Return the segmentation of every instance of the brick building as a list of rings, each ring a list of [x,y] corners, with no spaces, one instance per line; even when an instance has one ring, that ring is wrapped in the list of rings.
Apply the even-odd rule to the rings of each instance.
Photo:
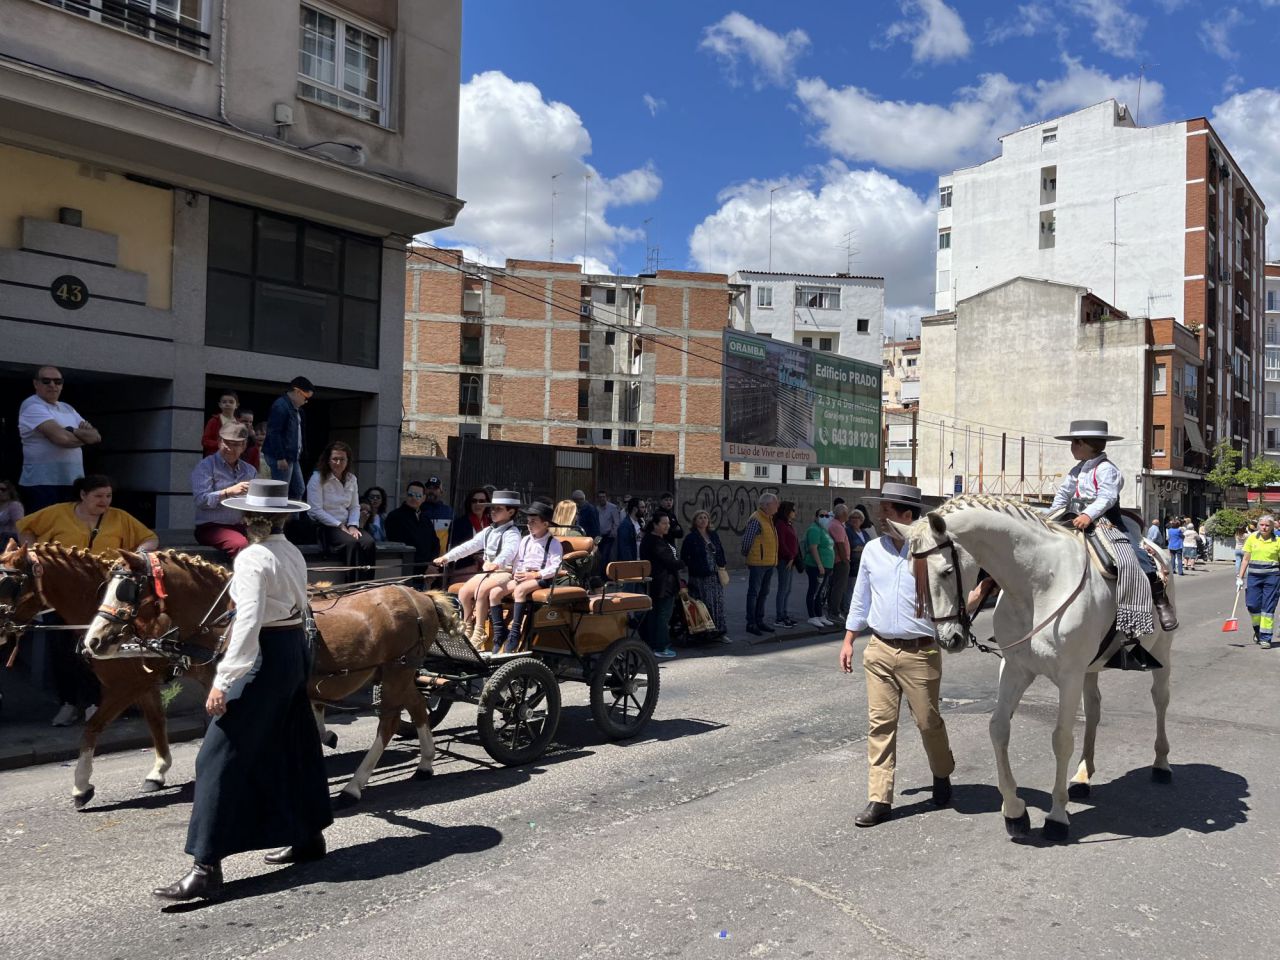
[[[584,275],[577,264],[510,260],[501,268],[464,261],[461,251],[419,247],[409,253],[405,299],[403,455],[444,455],[449,436],[464,435],[525,442],[641,449],[674,455],[677,475],[720,477],[721,337],[729,319],[730,289],[726,275],[662,270],[636,277]]]

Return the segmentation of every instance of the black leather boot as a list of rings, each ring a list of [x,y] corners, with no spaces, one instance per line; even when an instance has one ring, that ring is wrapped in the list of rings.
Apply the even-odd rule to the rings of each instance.
[[[178,902],[199,898],[210,899],[214,897],[221,891],[223,880],[220,864],[203,864],[195,862],[188,874],[174,884],[153,890],[153,895],[161,899]]]
[[[1164,583],[1155,572],[1149,572],[1147,576],[1150,584],[1155,610],[1163,631],[1170,632],[1177,629],[1179,624],[1172,602],[1168,598]]]
[[[508,636],[508,630],[503,617],[503,611],[500,605],[495,605],[489,609],[489,617],[492,630],[492,643],[491,650],[495,653],[501,652]]]
[[[882,802],[871,801],[863,811],[854,818],[854,822],[857,827],[869,827],[874,826],[890,818],[892,811],[891,804]]]
[[[264,862],[271,864],[301,863],[318,860],[324,857],[327,851],[324,835],[320,833],[305,844],[286,847],[271,851],[264,855]]]

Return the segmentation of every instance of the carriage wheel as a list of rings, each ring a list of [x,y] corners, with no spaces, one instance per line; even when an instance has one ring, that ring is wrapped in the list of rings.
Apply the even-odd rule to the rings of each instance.
[[[624,637],[611,645],[599,659],[590,682],[590,707],[597,724],[610,739],[626,739],[639,733],[652,716],[659,696],[660,680],[658,663],[648,644],[631,637]]]
[[[492,758],[502,764],[512,766],[530,762],[542,756],[550,744],[558,726],[561,706],[560,690],[554,674],[544,663],[528,656],[501,665],[486,682],[480,698],[477,723],[481,743]]]

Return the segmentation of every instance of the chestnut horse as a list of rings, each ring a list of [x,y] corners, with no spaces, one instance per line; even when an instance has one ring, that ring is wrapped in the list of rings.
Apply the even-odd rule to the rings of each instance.
[[[339,797],[339,803],[358,801],[378,760],[397,729],[402,711],[407,711],[420,739],[420,756],[415,779],[432,775],[435,749],[426,706],[414,683],[417,669],[440,630],[456,634],[459,628],[451,599],[444,593],[420,593],[399,584],[367,588],[329,598],[313,598],[312,609],[319,633],[308,690],[315,706],[322,735],[322,703],[352,695],[381,673],[382,695],[378,728],[371,747]],[[96,658],[119,657],[122,642],[155,638],[172,628],[181,643],[212,649],[219,639],[204,624],[229,607],[228,571],[197,558],[168,551],[144,555],[125,551],[112,569],[103,600],[85,636],[86,649]]]
[[[95,614],[99,592],[109,576],[110,563],[80,547],[70,548],[46,542],[23,548],[11,539],[0,558],[0,635],[16,639],[43,610],[51,608],[66,624],[86,625]],[[94,751],[101,732],[131,704],[139,707],[153,739],[155,763],[141,785],[144,793],[163,789],[172,760],[160,690],[169,677],[169,663],[163,657],[136,657],[107,660],[93,659],[90,664],[103,690],[98,709],[84,727],[75,774],[73,797],[76,808],[81,810],[92,798],[94,789],[90,781]],[[213,676],[212,667],[193,667],[188,674],[208,688]]]

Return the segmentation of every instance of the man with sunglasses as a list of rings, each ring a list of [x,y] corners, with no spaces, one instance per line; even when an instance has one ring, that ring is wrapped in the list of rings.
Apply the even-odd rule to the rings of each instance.
[[[423,481],[413,480],[407,486],[402,504],[388,513],[385,522],[386,536],[389,541],[407,544],[414,548],[414,571],[419,574],[423,573],[440,552],[440,544],[433,519],[424,508],[426,493]]]
[[[101,434],[69,404],[60,401],[64,380],[61,370],[52,366],[41,366],[33,378],[34,394],[22,403],[19,414],[19,432],[23,447],[23,466],[19,482],[23,489],[26,506],[32,512],[72,499],[72,484],[84,476],[83,447],[101,442]]]

